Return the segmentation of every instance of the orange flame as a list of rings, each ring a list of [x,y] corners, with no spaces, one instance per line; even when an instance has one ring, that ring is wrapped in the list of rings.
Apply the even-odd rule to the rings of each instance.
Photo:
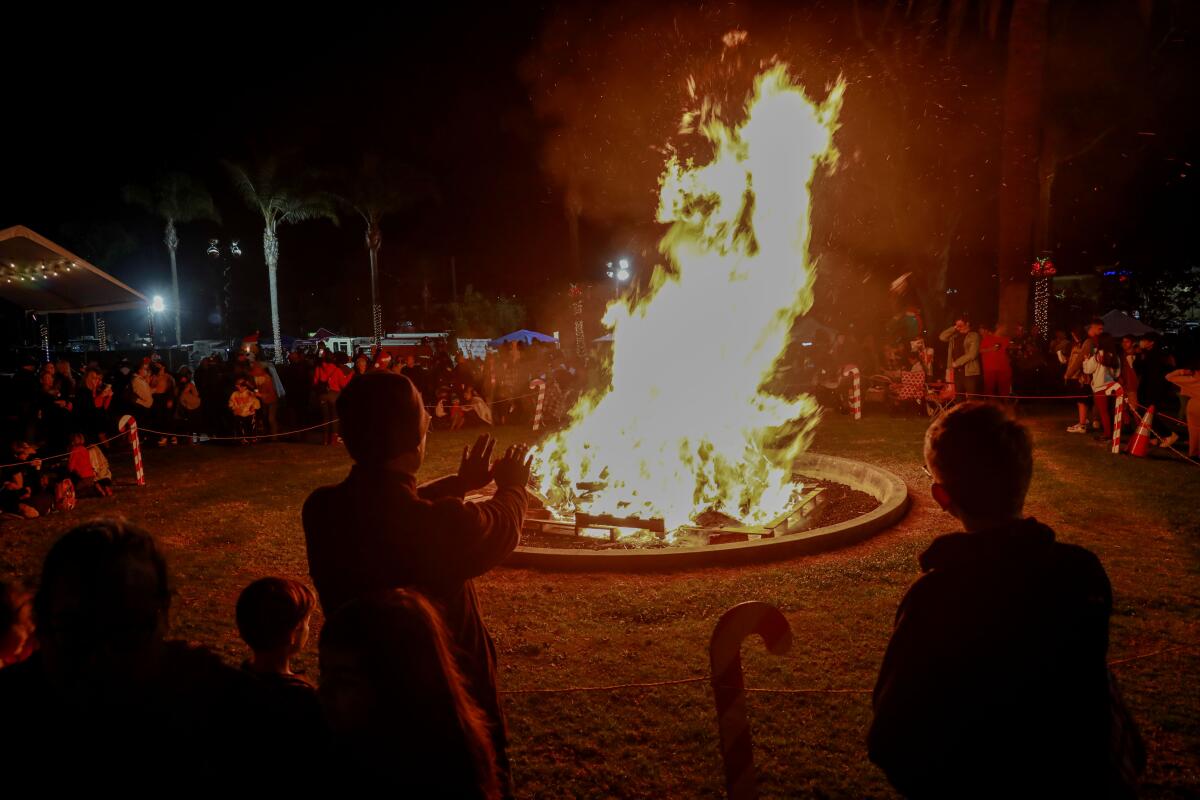
[[[673,529],[712,509],[752,525],[772,519],[790,507],[796,488],[791,479],[793,459],[809,444],[819,411],[811,397],[785,398],[764,391],[784,351],[793,321],[811,307],[814,270],[809,258],[811,183],[818,166],[836,160],[832,139],[845,85],[840,81],[821,104],[811,101],[780,64],[758,75],[741,124],[732,128],[714,117],[699,127],[714,149],[712,160],[700,165],[671,156],[662,175],[658,220],[672,223],[659,248],[667,263],[656,267],[642,299],[610,303],[604,320],[614,336],[611,386],[581,399],[572,411],[569,427],[547,439],[536,455],[535,472],[552,508],[566,515],[576,510],[623,516],[663,517]],[[579,483],[602,484],[602,488],[583,496],[576,490]]]

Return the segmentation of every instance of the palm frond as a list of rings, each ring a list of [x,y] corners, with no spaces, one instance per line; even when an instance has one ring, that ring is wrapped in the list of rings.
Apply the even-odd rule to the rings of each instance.
[[[140,207],[151,214],[165,220],[172,220],[180,223],[201,220],[219,221],[220,219],[211,195],[201,183],[188,174],[177,172],[159,174],[150,185],[128,185],[123,187],[122,194],[126,202]]]
[[[191,175],[175,172],[165,176],[161,183],[161,198],[165,209],[176,222],[189,222],[202,220],[221,221],[211,195],[205,187]]]
[[[294,223],[318,219],[327,219],[338,225],[337,209],[339,204],[337,196],[330,192],[308,189],[313,182],[314,174],[283,172],[281,168],[281,156],[274,155],[256,162],[248,168],[233,162],[224,162],[233,182],[249,206],[261,212],[267,225],[271,230],[279,223]]]
[[[417,169],[405,163],[382,158],[374,154],[365,154],[361,160],[355,173],[345,182],[340,196],[342,204],[358,213],[368,224],[384,216],[404,211],[423,199],[434,194],[431,180]]]
[[[280,220],[292,224],[300,222],[321,219],[327,219],[336,225],[340,224],[337,212],[337,200],[336,195],[326,192],[313,192],[306,194],[292,194],[280,199],[284,201],[278,206],[280,213]]]
[[[142,208],[152,214],[157,214],[157,205],[153,190],[148,186],[131,184],[122,187],[122,196],[125,202]]]
[[[259,184],[247,169],[236,163],[229,161],[224,161],[223,163],[230,175],[231,180],[235,188],[249,207],[260,212],[266,217],[268,213],[268,206],[266,202],[266,196],[260,191]]]

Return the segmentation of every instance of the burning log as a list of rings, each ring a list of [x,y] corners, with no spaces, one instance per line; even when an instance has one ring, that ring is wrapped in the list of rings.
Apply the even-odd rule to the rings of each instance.
[[[632,517],[618,517],[607,515],[594,515],[578,512],[575,516],[575,528],[577,535],[583,528],[636,528],[662,534],[666,533],[665,520],[661,518],[647,519]]]

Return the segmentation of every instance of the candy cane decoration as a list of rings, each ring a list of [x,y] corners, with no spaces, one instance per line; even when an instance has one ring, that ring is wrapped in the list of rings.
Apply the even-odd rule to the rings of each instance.
[[[792,639],[790,627],[782,613],[772,605],[756,601],[742,603],[726,611],[716,625],[710,643],[711,682],[715,697],[722,757],[725,769],[727,795],[734,800],[752,800],[757,797],[756,776],[753,759],[753,745],[746,710],[743,672],[740,653],[743,641],[753,634],[761,635],[769,652],[778,655],[786,653],[790,647]]]
[[[131,415],[124,415],[119,422],[119,430],[123,432],[128,428],[134,462],[136,480],[137,486],[144,486],[145,482],[143,465],[138,428],[136,421]]]
[[[843,377],[852,376],[852,385],[850,395],[850,409],[855,420],[860,420],[862,416],[861,405],[861,377],[860,370],[854,365],[848,365],[844,368]]]
[[[546,384],[544,380],[538,378],[531,381],[530,388],[537,390],[537,399],[532,428],[533,431],[539,431],[542,422]]]
[[[1115,383],[1110,383],[1105,390],[1106,395],[1115,395],[1115,399],[1113,421],[1113,429],[1111,451],[1112,454],[1120,454],[1121,430],[1123,423],[1124,391],[1122,385]]]

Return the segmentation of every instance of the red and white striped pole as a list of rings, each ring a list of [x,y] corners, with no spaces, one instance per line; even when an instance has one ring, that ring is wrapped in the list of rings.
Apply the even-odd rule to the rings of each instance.
[[[538,377],[530,382],[530,388],[537,390],[537,397],[535,411],[533,419],[532,430],[537,431],[540,429],[543,417],[544,401],[546,389],[546,382]]]
[[[770,604],[755,601],[742,603],[726,611],[716,625],[710,643],[711,683],[714,692],[718,721],[721,752],[725,770],[727,796],[733,800],[752,800],[757,797],[757,780],[753,759],[753,744],[746,710],[743,672],[740,653],[743,640],[754,634],[761,636],[769,652],[778,655],[786,653],[792,642],[790,626],[781,612]]]
[[[1121,432],[1123,423],[1124,395],[1123,387],[1119,384],[1115,383],[1110,383],[1106,388],[1105,392],[1109,395],[1115,395],[1113,422],[1112,421],[1113,428],[1111,450],[1111,454],[1120,454]]]
[[[850,408],[854,420],[860,420],[862,416],[861,403],[861,375],[859,370],[856,365],[847,365],[843,370],[843,377],[852,376],[852,384],[849,399]]]
[[[119,430],[123,432],[128,428],[134,463],[136,482],[138,486],[145,486],[144,471],[139,438],[138,427],[135,419],[130,415],[124,415],[119,422]]]

